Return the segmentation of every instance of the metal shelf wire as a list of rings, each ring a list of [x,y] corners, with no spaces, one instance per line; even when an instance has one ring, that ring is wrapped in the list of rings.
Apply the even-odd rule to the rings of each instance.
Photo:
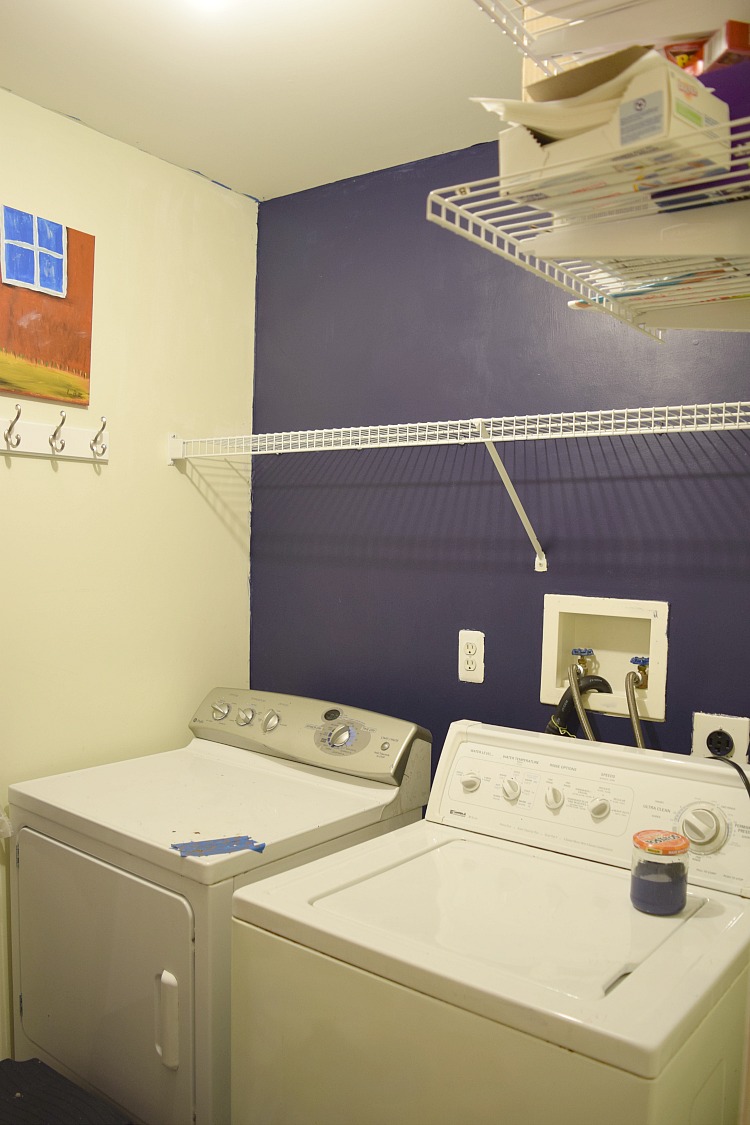
[[[663,329],[679,323],[678,309],[705,308],[684,326],[750,329],[750,117],[731,122],[731,138],[712,127],[695,131],[687,153],[685,138],[650,146],[647,157],[635,150],[621,150],[594,164],[564,164],[555,169],[554,182],[529,175],[504,176],[438,189],[429,194],[427,219],[564,289],[577,307],[596,308],[659,340]],[[590,190],[597,181],[605,186]],[[592,246],[601,252],[588,255]]]
[[[702,26],[708,31],[720,26],[727,20],[738,18],[736,0],[714,0],[709,15],[707,5],[691,0],[540,0],[539,9],[524,0],[475,0],[476,5],[489,16],[513,42],[519,51],[545,74],[550,75],[628,44],[662,44],[680,40],[679,26],[697,31]]]
[[[210,458],[229,459],[256,455],[339,450],[360,450],[477,443],[488,440],[504,442],[660,434],[750,429],[750,401],[571,412],[373,426],[335,428],[226,437],[185,439],[174,436],[170,439],[170,461]]]

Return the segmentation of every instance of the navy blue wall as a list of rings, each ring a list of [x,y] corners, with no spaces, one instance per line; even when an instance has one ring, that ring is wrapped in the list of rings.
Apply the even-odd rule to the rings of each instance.
[[[547,592],[666,600],[670,605],[666,724],[645,723],[646,742],[656,748],[688,751],[693,710],[750,713],[750,433],[730,432],[638,438],[506,443],[499,448],[549,559],[548,573],[535,573],[533,551],[482,446],[265,456],[254,458],[251,574],[252,686],[344,701],[412,719],[432,729],[438,749],[450,721],[462,717],[542,730],[552,708],[539,702],[543,596]],[[750,398],[748,335],[673,331],[661,345],[597,313],[571,313],[565,293],[425,220],[426,196],[431,189],[495,175],[496,146],[489,144],[263,203],[260,210],[254,432],[633,406],[728,401]],[[483,686],[457,682],[457,633],[462,626],[486,632],[486,678]],[[598,719],[602,739],[631,742],[627,719]]]

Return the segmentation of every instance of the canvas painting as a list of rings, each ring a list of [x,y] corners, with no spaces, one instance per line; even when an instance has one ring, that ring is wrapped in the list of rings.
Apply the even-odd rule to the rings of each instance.
[[[0,392],[81,406],[89,404],[94,260],[94,237],[42,216],[7,205],[0,205]]]

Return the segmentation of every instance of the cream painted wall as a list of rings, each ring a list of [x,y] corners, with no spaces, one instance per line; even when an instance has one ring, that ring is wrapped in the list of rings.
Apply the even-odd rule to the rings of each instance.
[[[0,455],[0,571],[3,594],[0,613],[0,803],[6,804],[11,781],[180,746],[188,739],[187,723],[197,701],[215,684],[247,685],[249,650],[249,471],[208,462],[181,469],[167,465],[168,433],[189,437],[249,433],[251,409],[257,205],[250,200],[0,91],[0,200],[96,236],[90,408],[69,408],[67,425],[88,428],[107,416],[111,458],[105,466]],[[6,971],[0,972],[0,1058],[10,1054],[9,985]],[[25,420],[58,423],[60,405],[20,399]],[[7,853],[0,916],[0,951],[8,961]],[[0,420],[10,418],[16,397],[0,394]]]

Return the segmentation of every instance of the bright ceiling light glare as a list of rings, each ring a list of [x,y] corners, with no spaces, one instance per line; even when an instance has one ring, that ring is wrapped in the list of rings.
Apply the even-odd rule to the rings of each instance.
[[[228,0],[189,0],[190,6],[199,11],[204,11],[209,13],[214,12],[218,12],[224,9],[228,6]]]

